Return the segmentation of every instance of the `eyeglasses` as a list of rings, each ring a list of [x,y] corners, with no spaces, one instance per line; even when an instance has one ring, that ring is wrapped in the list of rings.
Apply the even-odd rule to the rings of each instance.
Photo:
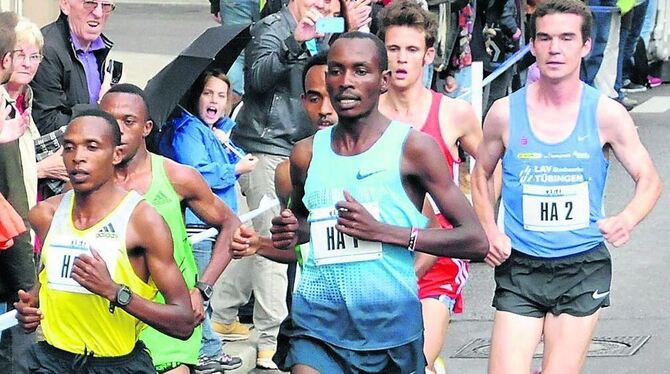
[[[94,11],[98,6],[99,5],[101,6],[103,13],[107,14],[112,12],[116,7],[115,3],[109,2],[101,2],[93,0],[84,0],[82,1],[84,9],[90,12]]]
[[[14,57],[18,59],[20,61],[27,61],[30,63],[34,64],[38,64],[42,61],[43,57],[43,55],[36,53],[28,55],[26,54],[21,50],[14,50],[16,51],[12,51],[15,55]]]

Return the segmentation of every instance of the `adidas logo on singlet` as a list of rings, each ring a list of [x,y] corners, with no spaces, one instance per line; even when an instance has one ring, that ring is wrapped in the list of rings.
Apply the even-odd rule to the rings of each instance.
[[[115,230],[114,227],[111,222],[101,228],[96,234],[96,238],[118,238],[118,235]]]
[[[152,202],[152,205],[159,205],[166,204],[170,202],[170,200],[164,193],[159,191],[155,196]]]

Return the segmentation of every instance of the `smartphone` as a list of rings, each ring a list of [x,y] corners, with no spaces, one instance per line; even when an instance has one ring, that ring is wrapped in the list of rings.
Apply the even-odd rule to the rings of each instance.
[[[107,66],[107,73],[111,74],[111,82],[110,80],[111,86],[112,86],[120,82],[122,76],[123,68],[123,63],[119,61],[113,60],[109,60],[109,62]]]
[[[345,31],[345,25],[344,18],[340,17],[322,17],[317,20],[316,25],[316,32],[323,34],[328,34],[341,33]]]

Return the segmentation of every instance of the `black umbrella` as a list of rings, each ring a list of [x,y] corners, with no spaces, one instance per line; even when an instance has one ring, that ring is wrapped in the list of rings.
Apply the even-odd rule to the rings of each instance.
[[[170,63],[148,81],[145,90],[147,96],[150,114],[157,127],[162,126],[170,114],[201,73],[208,68],[219,68],[226,72],[242,51],[250,39],[249,24],[212,27],[208,29],[196,39]]]

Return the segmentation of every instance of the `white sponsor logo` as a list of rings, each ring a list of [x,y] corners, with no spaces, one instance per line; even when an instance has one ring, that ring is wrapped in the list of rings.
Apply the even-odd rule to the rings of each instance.
[[[607,296],[610,292],[608,291],[603,293],[599,293],[597,289],[596,291],[593,292],[592,297],[594,299],[600,299]]]

